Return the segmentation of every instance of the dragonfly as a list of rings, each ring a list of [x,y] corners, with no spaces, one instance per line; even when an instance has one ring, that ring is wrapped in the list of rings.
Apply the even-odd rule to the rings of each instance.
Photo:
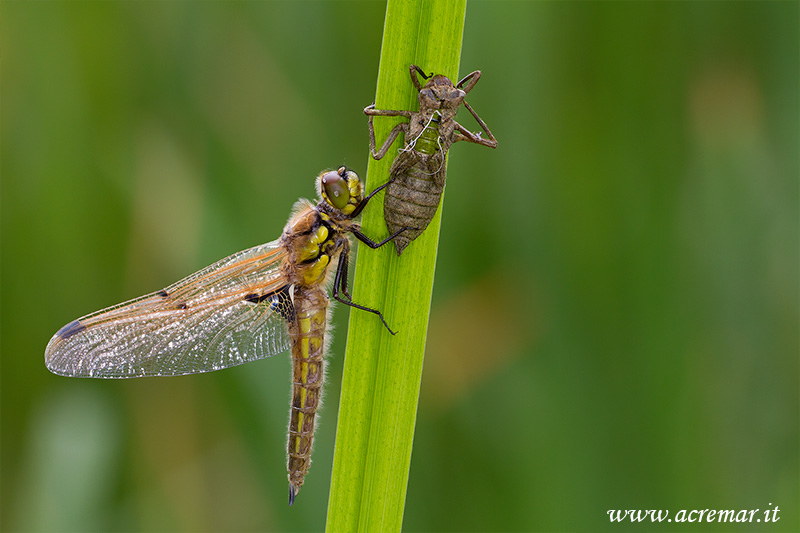
[[[379,248],[402,233],[404,229],[378,243],[363,234],[355,219],[380,187],[365,197],[362,183],[355,172],[343,166],[317,175],[318,204],[302,199],[297,202],[280,239],[233,254],[161,290],[88,315],[68,323],[53,336],[45,350],[45,364],[50,371],[61,376],[97,378],[129,378],[184,375],[214,371],[269,357],[291,348],[293,381],[287,451],[288,458],[289,502],[292,506],[309,469],[317,411],[320,405],[330,314],[328,290],[332,282],[332,297],[345,305],[375,314],[394,335],[380,311],[352,302],[347,280],[351,234],[370,248]]]
[[[497,141],[485,123],[465,100],[466,96],[478,82],[482,72],[477,70],[467,75],[455,85],[444,75],[427,75],[419,66],[411,64],[409,68],[412,83],[418,92],[419,110],[415,112],[404,110],[377,110],[374,103],[365,108],[364,112],[368,117],[371,156],[377,160],[382,159],[400,133],[404,133],[404,146],[392,164],[384,202],[384,217],[390,233],[404,227],[412,228],[397,237],[394,241],[398,255],[427,228],[439,207],[446,180],[445,157],[452,144],[461,140],[493,148],[497,147]],[[401,116],[410,120],[396,125],[390,132],[384,144],[377,151],[373,120],[374,116]],[[470,112],[488,138],[484,138],[480,132],[474,134],[454,119],[461,104]],[[420,76],[427,81],[423,87]]]

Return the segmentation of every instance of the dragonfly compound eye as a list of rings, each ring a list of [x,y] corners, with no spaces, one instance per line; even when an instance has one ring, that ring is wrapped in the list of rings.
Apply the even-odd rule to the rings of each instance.
[[[439,108],[440,102],[433,90],[429,88],[426,88],[419,92],[418,97],[419,102],[420,106],[424,106],[432,108]]]
[[[458,103],[459,104],[462,102],[466,95],[466,93],[459,89],[452,89],[448,94],[448,99]]]
[[[347,181],[336,171],[330,171],[323,174],[321,179],[322,191],[326,201],[337,209],[344,209],[347,205],[350,199],[350,193]]]

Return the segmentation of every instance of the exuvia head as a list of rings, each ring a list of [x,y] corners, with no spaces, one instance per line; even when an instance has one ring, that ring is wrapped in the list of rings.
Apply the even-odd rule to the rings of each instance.
[[[363,187],[357,174],[353,171],[343,166],[335,170],[324,171],[317,177],[317,191],[319,196],[330,209],[339,211],[346,215],[350,215],[363,200]]]
[[[433,109],[455,109],[459,107],[463,101],[466,95],[464,91],[455,87],[450,79],[443,75],[439,74],[430,78],[419,93],[418,97],[421,108],[423,106]]]

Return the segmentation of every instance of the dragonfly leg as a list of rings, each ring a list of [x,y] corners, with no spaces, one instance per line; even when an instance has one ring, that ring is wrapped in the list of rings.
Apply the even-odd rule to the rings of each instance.
[[[370,142],[370,151],[373,158],[379,160],[384,157],[393,143],[402,131],[405,135],[408,131],[408,123],[403,122],[395,126],[390,132],[386,140],[383,144],[380,149],[376,151],[376,143],[373,120],[373,116],[402,116],[410,119],[412,112],[400,110],[378,110],[374,108],[374,103],[364,109],[364,113],[369,116],[368,123]]]
[[[395,181],[396,175],[384,184],[378,187],[366,196],[350,215],[350,218],[354,218],[359,215],[366,206],[369,200],[377,193]]]
[[[418,228],[403,227],[385,239],[379,242],[374,241],[365,235],[358,229],[351,229],[350,232],[361,242],[373,249],[378,248],[386,244],[391,241],[403,232],[407,230],[413,230]]]
[[[477,70],[467,75],[461,80],[457,83],[456,87],[462,89],[465,93],[469,93],[471,90],[479,80],[481,76],[481,70]],[[466,86],[463,86],[465,82],[468,82]]]
[[[353,302],[348,293],[347,288],[347,283],[346,273],[347,269],[346,265],[348,261],[348,250],[344,249],[341,254],[338,267],[336,272],[332,294],[333,298],[342,303],[349,306],[376,314],[379,317],[383,324],[393,336],[397,333],[391,329],[380,311]],[[347,296],[347,300],[339,296],[339,292],[340,286],[342,291]]]
[[[346,240],[345,245],[340,255],[337,269],[336,278],[337,283],[334,285],[339,285],[343,294],[348,300],[352,301],[352,297],[348,289],[348,281],[349,253],[349,240]]]
[[[418,92],[422,90],[422,83],[418,80],[417,74],[421,75],[423,79],[429,79],[431,75],[426,75],[424,71],[418,66],[412,64],[409,68],[410,72],[411,80]]]
[[[463,104],[476,120],[483,130],[489,137],[487,140],[481,137],[480,133],[474,133],[455,121],[455,130],[452,142],[456,142],[464,140],[496,149],[498,142],[485,123],[469,105],[465,100]]]
[[[409,119],[413,112],[405,110],[387,110],[375,109],[375,103],[373,103],[368,106],[364,108],[364,113],[369,116],[401,116]]]

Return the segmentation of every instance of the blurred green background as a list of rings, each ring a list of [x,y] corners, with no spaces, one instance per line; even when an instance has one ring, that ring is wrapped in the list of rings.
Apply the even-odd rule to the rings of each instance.
[[[480,68],[484,75],[468,99],[501,142],[496,151],[461,143],[452,149],[404,529],[411,531],[608,530],[733,530],[730,524],[609,525],[608,509],[781,509],[779,523],[741,525],[735,530],[794,531],[798,530],[799,313],[798,304],[799,11],[797,2],[471,2],[467,11],[460,75]],[[367,159],[367,124],[361,111],[374,97],[385,5],[380,2],[5,2],[2,8],[2,303],[2,483],[0,527],[8,531],[318,531],[324,528],[348,310],[337,308],[326,398],[311,471],[296,505],[288,509],[284,453],[290,373],[287,355],[208,375],[124,381],[74,380],[50,375],[43,365],[43,350],[52,333],[74,318],[168,284],[228,254],[278,237],[295,199],[312,196],[316,172],[345,162],[363,175]],[[478,128],[464,111],[461,123]]]

